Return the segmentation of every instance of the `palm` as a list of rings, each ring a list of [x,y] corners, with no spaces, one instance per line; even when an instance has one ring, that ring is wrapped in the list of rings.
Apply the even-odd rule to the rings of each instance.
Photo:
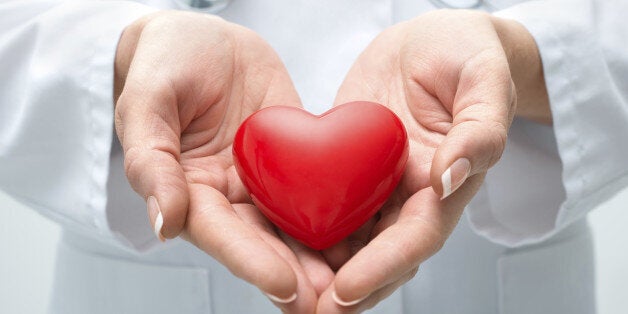
[[[377,216],[367,224],[367,231],[363,228],[346,240],[354,245],[364,246],[384,230],[405,217],[413,219],[426,214],[430,206],[415,209],[408,217],[401,210],[408,199],[419,192],[431,202],[438,202],[438,195],[431,189],[430,172],[435,151],[444,139],[451,126],[452,118],[449,106],[445,105],[437,98],[433,96],[421,85],[414,80],[407,80],[403,67],[385,42],[375,40],[358,59],[344,81],[338,93],[336,105],[355,100],[369,100],[386,105],[401,119],[408,133],[409,147],[409,157],[405,172],[398,186]],[[327,253],[330,264],[337,268],[344,264],[356,250],[338,253],[338,248],[332,248],[334,252]],[[423,217],[422,219],[439,219],[436,217]]]
[[[378,102],[387,106],[398,115],[405,125],[409,139],[409,159],[401,182],[376,217],[326,254],[331,265],[340,268],[332,285],[321,297],[318,308],[329,313],[334,313],[365,309],[374,305],[415,275],[420,264],[440,249],[457,223],[465,206],[476,192],[483,179],[486,169],[496,162],[502,150],[514,103],[512,81],[504,52],[489,19],[480,13],[438,11],[394,26],[381,33],[357,59],[340,88],[335,101],[336,105],[355,100],[364,100]],[[442,200],[446,183],[449,194],[453,186],[453,169],[444,180],[444,174],[458,161],[468,170],[456,168],[455,193]],[[340,307],[331,300],[334,292],[341,300],[357,306],[352,308]]]
[[[231,265],[235,262],[241,263],[255,259],[270,259],[267,252],[259,249],[261,240],[268,245],[290,264],[296,274],[301,286],[298,290],[299,300],[286,306],[296,312],[309,311],[316,305],[318,293],[308,276],[312,278],[326,278],[323,283],[315,285],[325,287],[331,280],[331,273],[322,260],[289,248],[284,241],[291,243],[294,248],[297,244],[286,236],[281,237],[275,228],[252,203],[234,167],[232,153],[233,139],[238,127],[245,118],[260,108],[279,104],[299,106],[298,99],[290,95],[277,94],[273,89],[291,90],[292,86],[276,86],[277,81],[283,84],[290,82],[271,76],[256,76],[257,81],[247,81],[248,86],[234,85],[229,92],[231,96],[216,103],[207,105],[204,113],[184,127],[181,136],[181,155],[180,162],[186,177],[190,193],[190,204],[184,236],[226,265]],[[221,227],[231,236],[224,237],[224,241],[211,243],[198,234],[207,233],[202,229]],[[276,275],[280,271],[270,262],[259,267],[259,272]],[[283,68],[275,69],[280,75],[285,75]],[[308,269],[304,270],[301,261],[309,265]],[[242,270],[235,267],[234,273],[241,274]],[[257,241],[250,241],[253,234],[257,236]],[[227,215],[230,219],[215,219]],[[275,94],[278,98],[269,98],[270,94]],[[237,75],[249,76],[245,72]],[[243,226],[249,232],[242,232]],[[242,81],[236,78],[235,82]]]
[[[444,140],[452,124],[451,104],[445,104],[431,94],[415,80],[406,81],[404,73],[396,69],[402,69],[402,65],[396,64],[377,67],[382,62],[373,62],[368,48],[354,65],[340,89],[336,101],[336,105],[356,100],[369,100],[386,105],[401,119],[408,133],[409,147],[409,157],[404,174],[398,186],[377,215],[344,241],[322,253],[332,269],[338,269],[337,278],[348,279],[335,282],[335,289],[358,292],[365,281],[379,284],[371,298],[361,305],[360,310],[372,306],[414,275],[420,261],[436,253],[455,226],[462,211],[462,206],[444,207],[439,195],[433,190],[430,178],[433,159],[437,149]],[[379,260],[391,260],[391,256],[405,265],[396,269],[392,268],[388,271],[372,271],[376,269],[387,269],[386,265],[376,265]],[[319,301],[319,308],[332,312],[339,310],[326,300]],[[389,245],[407,238],[412,244]],[[373,51],[374,58],[381,58],[381,51]],[[471,183],[468,187],[477,187],[477,183]],[[348,263],[353,263],[350,268],[343,267]]]
[[[310,311],[315,304],[318,297],[311,282],[307,278],[305,271],[313,277],[326,278],[325,286],[331,279],[331,272],[318,258],[293,253],[283,241],[292,241],[285,236],[282,239],[272,224],[254,207],[234,167],[232,153],[233,140],[238,127],[250,114],[264,107],[276,105],[300,106],[299,100],[283,67],[273,52],[256,37],[247,38],[242,35],[240,44],[242,51],[235,53],[239,63],[237,67],[229,68],[232,72],[218,74],[226,80],[219,85],[215,82],[201,90],[207,94],[195,96],[190,99],[216,99],[216,102],[201,102],[191,105],[203,112],[186,125],[182,125],[181,140],[181,156],[180,161],[190,189],[190,210],[188,214],[188,222],[211,221],[209,217],[225,215],[231,216],[233,225],[239,221],[252,232],[234,232],[237,230],[224,230],[233,233],[227,240],[219,245],[204,245],[203,241],[208,241],[196,236],[204,230],[198,230],[188,223],[184,234],[201,247],[212,248],[207,252],[215,256],[224,256],[222,262],[229,266],[231,260],[237,259],[241,263],[254,259],[269,259],[268,253],[260,249],[260,241],[251,241],[250,237],[253,233],[264,242],[272,247],[293,269],[300,283],[298,302],[286,306],[297,311]],[[275,276],[278,270],[271,262],[260,267],[261,272]],[[306,271],[299,263],[303,261],[311,266]],[[208,201],[207,195],[213,195],[213,199]],[[232,269],[237,275],[241,270]],[[217,254],[216,249],[223,252]],[[221,88],[211,90],[217,86]],[[226,219],[219,222],[225,223]],[[240,226],[234,229],[244,228]]]
[[[300,262],[309,263],[308,274],[320,273],[313,277],[326,278],[324,284],[329,284],[331,271],[316,259],[294,254],[283,241],[269,222],[252,204],[234,168],[231,150],[235,132],[244,119],[260,108],[276,105],[300,106],[300,100],[282,63],[269,45],[251,31],[216,18],[192,13],[164,12],[148,17],[144,22],[140,21],[141,36],[136,36],[137,42],[121,50],[121,56],[130,55],[133,62],[121,57],[120,76],[126,80],[116,108],[116,127],[125,151],[125,164],[130,183],[145,198],[153,196],[158,205],[157,211],[148,209],[153,222],[162,214],[163,225],[155,223],[157,235],[172,238],[178,234],[217,259],[235,274],[277,298],[287,298],[296,292],[299,296],[298,301],[279,305],[286,311],[312,312],[318,297]]]

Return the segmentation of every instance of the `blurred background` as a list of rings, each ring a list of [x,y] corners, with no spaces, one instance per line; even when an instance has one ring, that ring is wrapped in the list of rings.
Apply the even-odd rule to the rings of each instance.
[[[60,231],[58,226],[0,192],[0,313],[32,314],[45,313],[53,277],[54,255]],[[596,288],[598,314],[626,313],[628,306],[628,209],[628,190],[625,190],[592,212],[589,217],[593,229],[596,254],[597,287]]]

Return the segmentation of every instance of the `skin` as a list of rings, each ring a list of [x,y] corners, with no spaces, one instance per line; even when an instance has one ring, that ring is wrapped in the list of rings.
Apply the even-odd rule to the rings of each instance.
[[[287,299],[296,292],[299,298],[289,304],[275,304],[287,312],[314,313],[318,296],[315,284],[321,292],[333,277],[333,273],[322,259],[302,264],[264,216],[253,206],[234,168],[231,155],[233,137],[240,123],[254,111],[273,104],[300,106],[300,100],[283,65],[273,50],[258,36],[250,30],[215,17],[200,14],[166,11],[144,17],[127,28],[120,39],[115,64],[115,127],[124,150],[126,175],[133,189],[146,199],[150,196],[156,197],[164,219],[161,235],[166,238],[181,236],[222,263],[235,275],[253,284],[265,293]]]
[[[551,117],[538,49],[529,33],[518,23],[493,17],[480,12],[439,10],[393,26],[381,33],[358,58],[338,91],[335,105],[355,100],[373,101],[388,105],[404,122],[410,139],[410,157],[402,182],[380,213],[346,240],[325,251],[314,252],[278,231],[252,205],[234,169],[231,157],[231,144],[238,125],[255,110],[278,103],[300,106],[299,98],[284,67],[270,47],[252,31],[216,18],[191,13],[163,12],[144,17],[126,29],[119,43],[115,67],[116,129],[124,149],[126,173],[132,186],[142,197],[156,196],[164,217],[162,235],[166,238],[181,236],[223,263],[237,276],[257,286],[262,291],[285,299],[297,291],[298,298],[290,304],[274,303],[287,313],[354,313],[373,307],[416,274],[421,263],[439,250],[458,222],[463,210],[480,186],[487,171],[501,156],[512,119],[515,115],[550,124]],[[470,176],[456,192],[442,201],[441,174],[459,157],[470,159]],[[366,298],[354,306],[342,307],[332,300],[333,291],[345,302]]]
[[[488,169],[498,161],[504,149],[508,131],[514,114],[541,122],[552,122],[538,49],[531,35],[518,23],[493,17],[482,12],[441,10],[429,13],[387,29],[376,38],[357,59],[338,92],[335,105],[359,99],[387,104],[403,121],[409,134],[410,156],[402,182],[381,211],[378,219],[371,221],[371,229],[361,230],[334,248],[332,266],[342,265],[329,288],[320,297],[318,308],[319,313],[355,313],[371,308],[416,275],[421,263],[440,250],[455,227],[464,209],[480,186]],[[441,175],[454,161],[462,157],[469,159],[471,164],[470,176],[459,189],[444,200],[440,200],[442,193]],[[344,307],[335,303],[331,296],[333,290],[342,301],[364,300],[353,306]]]

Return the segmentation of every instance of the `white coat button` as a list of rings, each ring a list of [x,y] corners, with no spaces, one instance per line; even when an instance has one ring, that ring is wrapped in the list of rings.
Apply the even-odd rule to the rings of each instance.
[[[181,9],[190,10],[208,13],[214,13],[218,12],[223,9],[228,5],[231,0],[174,0]]]

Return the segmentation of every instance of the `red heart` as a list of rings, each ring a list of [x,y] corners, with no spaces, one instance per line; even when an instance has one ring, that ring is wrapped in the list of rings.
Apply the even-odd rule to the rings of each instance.
[[[402,176],[408,156],[407,134],[402,123],[394,113],[382,105],[370,102],[351,102],[334,108],[318,117],[298,108],[279,106],[262,109],[245,120],[238,130],[233,145],[234,162],[239,175],[257,207],[276,225],[288,234],[312,248],[319,250],[330,247],[356,230],[378,211],[393,191]]]

